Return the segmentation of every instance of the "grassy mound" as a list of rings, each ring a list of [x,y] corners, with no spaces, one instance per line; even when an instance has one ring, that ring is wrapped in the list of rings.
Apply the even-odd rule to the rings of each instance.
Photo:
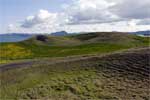
[[[1,50],[0,51],[1,56],[0,54],[1,63],[13,60],[26,59],[36,58],[51,57],[62,57],[76,55],[95,54],[100,54],[105,53],[112,52],[124,49],[149,46],[149,38],[132,35],[125,33],[112,33],[107,32],[109,33],[95,33],[81,34],[70,36],[61,37],[51,36],[35,36],[32,38],[21,42],[13,43],[0,43]]]
[[[48,99],[57,100],[61,98],[61,100],[85,100],[89,99],[94,100],[118,100],[122,99],[131,100],[149,100],[149,70],[150,72],[149,63],[149,58],[150,54],[148,48],[144,48],[146,49],[135,50],[119,53],[112,54],[100,57],[101,56],[96,56],[78,57],[78,59],[65,58],[62,60],[57,61],[59,62],[54,63],[55,60],[40,60],[35,62],[31,64],[30,63],[24,64],[19,63],[17,66],[27,66],[22,68],[4,70],[0,73],[1,87],[0,85],[1,95],[0,99]],[[11,64],[7,66],[15,67],[16,64]]]

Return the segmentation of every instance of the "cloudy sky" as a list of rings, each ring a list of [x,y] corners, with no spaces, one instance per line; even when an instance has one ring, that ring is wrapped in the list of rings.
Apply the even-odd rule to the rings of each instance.
[[[9,33],[13,32],[26,33],[48,33],[65,30],[65,31],[70,32],[75,32],[108,31],[133,31],[146,30],[150,30],[150,0],[0,0],[0,33]]]

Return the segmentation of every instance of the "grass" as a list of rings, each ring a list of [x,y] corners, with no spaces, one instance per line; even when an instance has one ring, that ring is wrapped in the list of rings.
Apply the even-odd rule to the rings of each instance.
[[[124,35],[119,33],[115,34],[105,33],[93,33],[91,34],[85,34],[72,36],[60,37],[49,37],[47,42],[38,41],[34,38],[25,41],[13,43],[0,43],[0,63],[8,63],[13,62],[17,63],[29,59],[27,62],[31,60],[31,59],[38,58],[35,62],[30,65],[30,63],[26,63],[18,66],[20,66],[24,68],[19,68],[2,71],[1,70],[0,77],[1,82],[0,87],[0,99],[5,100],[11,99],[15,100],[22,99],[48,99],[57,100],[61,98],[63,100],[85,100],[89,99],[94,100],[118,100],[122,99],[131,100],[137,100],[148,99],[148,85],[149,81],[147,80],[148,64],[147,49],[139,53],[123,54],[114,54],[102,58],[98,57],[88,57],[84,60],[79,57],[78,56],[77,61],[71,61],[72,59],[66,56],[81,55],[111,53],[122,50],[132,48],[149,47],[149,38],[136,36],[132,35]],[[51,60],[48,58],[54,58],[57,57],[64,57],[62,62],[56,59]],[[60,62],[55,64],[50,64],[53,62]],[[28,65],[29,67],[23,67]],[[48,59],[43,59],[46,57]],[[15,66],[10,67],[16,67]]]
[[[59,47],[55,46],[55,47],[36,45],[28,45],[19,43],[15,43],[13,44],[8,44],[1,46],[1,54],[0,56],[2,60],[8,60],[25,59],[35,58],[44,57],[62,57],[74,55],[92,54],[97,53],[103,53],[112,52],[117,50],[129,48],[128,46],[117,45],[113,44],[101,43],[93,44],[89,44],[77,46],[67,47],[68,46]]]
[[[7,81],[3,80],[2,83],[3,84],[7,84],[3,87],[0,88],[3,90],[1,94],[2,97],[0,98],[8,99],[12,98],[15,99],[20,98],[20,97],[24,99],[34,99],[38,97],[41,98],[44,94],[44,96],[50,94],[46,92],[50,92],[52,93],[51,96],[59,94],[65,92],[66,90],[67,89],[72,87],[71,91],[78,92],[82,92],[82,89],[80,85],[81,90],[79,89],[78,88],[80,83],[77,82],[83,78],[81,77],[86,77],[91,76],[89,77],[94,77],[94,73],[92,70],[90,71],[83,70],[79,71],[78,70],[72,71],[68,71],[68,72],[61,70],[62,71],[57,71],[54,69],[52,69],[56,71],[50,71],[52,72],[46,71],[45,67],[42,71],[38,68],[31,68],[27,69],[20,69],[13,71],[11,71],[4,73],[0,76],[4,78],[3,76],[8,77]],[[13,75],[14,81],[8,82],[9,78],[8,79],[9,76],[4,76],[6,75],[11,75],[9,74],[13,74]],[[78,85],[75,87],[71,85],[71,83],[74,84],[74,83],[78,83]],[[47,89],[49,86],[49,90],[51,87],[53,91],[48,91]],[[70,85],[65,85],[66,83],[70,83]],[[32,94],[33,90],[35,93]],[[44,92],[43,95],[41,92]],[[20,74],[20,76],[17,75]],[[41,88],[42,86],[43,88],[43,89]],[[45,91],[42,90],[46,89],[45,90]],[[28,95],[29,93],[30,95],[30,96]],[[44,74],[43,72],[44,70]],[[77,89],[79,90],[76,90]]]
[[[141,73],[147,72],[148,68],[148,63],[145,57],[148,51],[144,50],[138,53],[134,52],[130,54],[115,54],[111,55],[101,58],[90,58],[83,60],[67,62],[63,62],[55,64],[50,65],[46,62],[40,65],[36,63],[29,67],[21,68],[11,70],[3,71],[1,74],[0,72],[1,86],[0,88],[1,94],[0,98],[4,100],[12,99],[16,100],[21,99],[48,99],[57,100],[61,98],[63,100],[85,100],[89,99],[94,100],[118,100],[123,99],[132,100],[143,100],[143,98],[148,98],[148,81],[149,77]],[[142,65],[144,70],[140,70]]]
[[[29,59],[35,58],[48,57],[63,57],[75,55],[95,54],[98,54],[112,52],[120,50],[132,48],[144,46],[148,46],[149,44],[149,43],[148,39],[143,38],[136,38],[137,40],[136,42],[126,43],[120,43],[122,44],[114,43],[93,43],[85,44],[74,46],[53,46],[43,45],[31,44],[27,44],[22,42],[16,43],[6,43],[0,44],[1,49],[0,52],[1,56],[0,54],[1,63],[3,63],[12,60]]]
[[[8,73],[17,73],[21,76],[17,76],[13,75],[13,76],[15,79],[13,82],[7,83],[8,81],[3,80],[2,83],[2,84],[6,84],[8,85],[3,85],[3,87],[1,87],[2,92],[1,95],[4,100],[11,99],[40,99],[47,98],[51,99],[56,100],[59,98],[70,100],[71,99],[77,99],[79,100],[88,98],[91,99],[102,99],[106,98],[109,100],[116,97],[107,94],[101,93],[99,95],[99,89],[102,90],[102,88],[99,88],[99,85],[102,85],[98,77],[98,74],[94,73],[97,71],[94,69],[85,69],[79,70],[81,69],[66,71],[57,71],[47,72],[45,68],[45,72],[42,72],[36,69],[37,70],[29,69],[24,69],[22,70],[16,70],[11,72],[11,71]],[[2,75],[6,75],[6,72],[5,74]],[[93,92],[96,91],[98,92]]]
[[[12,43],[0,43],[0,63],[5,63],[16,60],[29,59],[37,58],[54,57],[63,57],[77,55],[96,54],[108,53],[125,49],[140,47],[145,47],[149,46],[149,37],[143,37],[132,35],[131,35],[124,33],[107,33],[104,32],[100,33],[94,33],[82,34],[70,36],[60,37],[50,36],[48,37],[47,35],[47,39],[46,42],[40,41],[36,39],[36,37],[20,42]]]

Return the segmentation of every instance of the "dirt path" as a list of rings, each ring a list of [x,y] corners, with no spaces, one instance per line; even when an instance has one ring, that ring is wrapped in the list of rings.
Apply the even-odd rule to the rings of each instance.
[[[146,52],[149,51],[149,48],[141,48],[139,49],[133,49],[125,50],[113,53],[104,54],[98,55],[85,55],[79,56],[81,55],[77,56],[63,57],[51,58],[41,59],[43,60],[39,59],[34,59],[23,61],[6,64],[4,64],[0,65],[0,70],[1,72],[6,71],[12,69],[27,67],[30,67],[36,64],[36,65],[40,64],[38,65],[43,65],[48,64],[46,65],[51,65],[59,63],[62,63],[75,61],[79,61],[87,59],[95,58],[99,58],[107,56],[114,54],[130,53],[135,52],[140,52],[141,50],[145,50]]]

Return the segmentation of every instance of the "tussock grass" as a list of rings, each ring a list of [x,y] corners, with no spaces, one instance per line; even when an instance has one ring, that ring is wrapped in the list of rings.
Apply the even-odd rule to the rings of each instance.
[[[149,92],[149,64],[148,59],[149,53],[149,49],[140,49],[142,50],[131,51],[123,53],[119,53],[106,56],[102,57],[97,56],[93,57],[88,57],[90,58],[80,60],[80,57],[78,60],[72,61],[67,60],[67,62],[64,61],[59,63],[51,64],[48,60],[44,63],[41,64],[35,63],[32,65],[27,65],[31,67],[26,67],[14,69],[6,70],[0,73],[1,84],[0,88],[1,92],[1,98],[5,100],[10,99],[48,99],[57,100],[61,98],[63,100],[85,100],[89,99],[96,100],[118,100],[123,99],[132,100],[142,100],[150,98],[148,94]]]

